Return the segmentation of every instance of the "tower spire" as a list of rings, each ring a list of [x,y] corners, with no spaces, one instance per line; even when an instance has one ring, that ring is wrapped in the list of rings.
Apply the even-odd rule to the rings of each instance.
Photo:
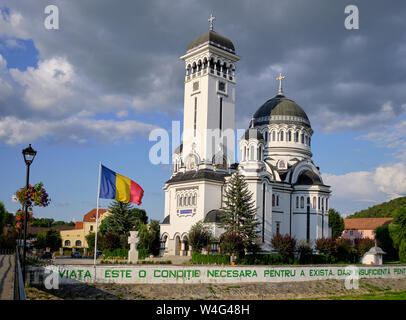
[[[215,18],[211,12],[210,17],[208,20],[210,24],[210,31],[214,31],[213,22],[215,19]]]
[[[279,76],[280,77],[278,77],[275,79],[279,81],[279,86],[278,95],[283,95],[282,84],[282,80],[286,78],[286,76],[283,76],[281,72]]]

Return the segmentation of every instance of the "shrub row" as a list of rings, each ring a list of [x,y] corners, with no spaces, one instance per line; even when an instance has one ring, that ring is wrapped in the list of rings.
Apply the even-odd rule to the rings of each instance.
[[[142,260],[143,259],[147,258],[148,256],[149,250],[147,249],[138,249],[138,259]]]
[[[128,256],[128,251],[129,250],[125,249],[118,248],[111,251],[106,249],[103,250],[102,254],[103,254],[105,258],[127,258]]]
[[[230,264],[230,256],[228,255],[223,254],[215,255],[207,255],[201,254],[197,252],[192,252],[192,263],[201,264],[213,264],[226,265]]]

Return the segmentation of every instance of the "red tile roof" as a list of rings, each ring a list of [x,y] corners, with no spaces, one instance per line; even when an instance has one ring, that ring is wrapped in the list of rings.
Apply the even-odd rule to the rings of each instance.
[[[375,230],[377,227],[386,225],[390,224],[393,220],[393,218],[356,218],[352,219],[344,219],[345,229],[370,230]]]
[[[83,229],[83,222],[76,222],[75,225],[75,229]]]
[[[96,220],[96,215],[97,209],[92,209],[92,210],[88,212],[88,213],[84,215],[83,222],[95,222]],[[100,216],[108,211],[107,209],[99,209],[99,217],[97,218],[100,218]]]

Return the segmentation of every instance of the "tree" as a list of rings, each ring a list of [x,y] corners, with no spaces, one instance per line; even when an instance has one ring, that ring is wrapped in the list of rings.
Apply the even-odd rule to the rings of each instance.
[[[192,226],[188,234],[188,236],[189,242],[192,247],[192,250],[196,252],[201,252],[203,248],[205,248],[209,245],[212,235],[210,229],[206,226],[204,225],[202,221],[199,221]]]
[[[398,250],[402,241],[402,240],[406,239],[406,207],[401,207],[403,208],[398,208],[394,213],[394,218],[393,222],[389,225],[389,232],[391,237],[393,241],[394,247]]]
[[[160,228],[159,221],[153,219],[149,225],[145,224],[141,224],[138,229],[140,241],[138,247],[141,249],[148,249],[148,252],[154,254],[152,255],[157,255],[159,254],[160,246]]]
[[[114,200],[110,205],[108,209],[111,215],[105,218],[102,222],[100,226],[100,232],[103,234],[110,232],[110,233],[121,234],[125,234],[127,235],[130,230],[137,229],[139,225],[147,223],[148,219],[145,210],[136,208],[133,207],[131,203],[126,203]]]
[[[289,258],[293,258],[293,256],[296,246],[296,239],[288,234],[282,235],[278,233],[272,237],[271,242],[271,246],[286,260]]]
[[[299,242],[297,246],[297,251],[299,255],[299,260],[301,264],[311,263],[310,262],[312,257],[313,251],[312,247],[312,243],[310,240],[310,242],[303,240]]]
[[[234,232],[224,232],[220,237],[220,241],[221,251],[228,254],[232,255],[236,254],[237,258],[240,258],[244,256],[244,248],[245,250],[244,240],[241,235],[241,234]]]
[[[385,259],[393,260],[397,260],[398,258],[398,253],[396,249],[394,247],[393,241],[390,235],[389,230],[389,226],[387,225],[386,225],[378,227],[375,231],[375,237],[377,241],[379,246],[383,249],[384,252],[386,252]]]
[[[355,247],[358,251],[360,255],[361,257],[373,247],[375,243],[373,239],[369,238],[358,238],[360,239],[355,239]]]
[[[406,239],[403,239],[400,245],[399,250],[399,259],[401,263],[406,263]]]
[[[39,232],[36,238],[35,247],[44,249],[45,248],[49,248],[52,250],[50,251],[55,251],[59,249],[62,245],[62,240],[60,234],[57,230],[51,229],[50,229],[46,231]]]
[[[0,204],[0,238],[3,237],[3,229],[6,225],[6,222],[8,218],[8,213],[5,208],[4,204],[1,201]]]
[[[257,246],[256,242],[258,237],[257,225],[259,224],[256,219],[256,213],[257,209],[254,205],[254,201],[252,198],[252,194],[248,189],[248,185],[242,175],[237,171],[231,178],[228,184],[225,194],[225,207],[223,211],[223,217],[221,225],[225,230],[225,233],[239,235],[242,239],[245,250],[252,252]]]
[[[323,254],[333,254],[335,253],[337,249],[336,247],[336,243],[335,239],[331,238],[320,238],[316,240],[316,244],[315,246],[316,250]]]
[[[100,238],[98,236],[98,248],[99,246],[102,250],[104,249],[112,251],[121,247],[120,239],[120,235],[114,233],[108,232],[106,234],[102,234]]]
[[[341,217],[339,212],[334,209],[329,209],[329,227],[332,228],[332,238],[335,239],[336,239],[341,236],[345,226],[344,225],[344,219]]]

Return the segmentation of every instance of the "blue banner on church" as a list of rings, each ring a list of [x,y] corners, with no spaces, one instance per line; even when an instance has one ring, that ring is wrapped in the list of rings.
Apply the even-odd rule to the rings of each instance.
[[[180,210],[180,214],[191,214],[192,213],[192,209],[189,209],[185,210]]]

